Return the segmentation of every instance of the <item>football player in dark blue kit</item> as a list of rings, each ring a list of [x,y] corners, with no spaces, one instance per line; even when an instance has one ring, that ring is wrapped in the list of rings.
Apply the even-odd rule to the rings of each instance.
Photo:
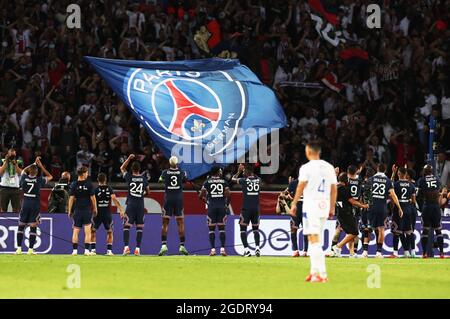
[[[99,173],[97,179],[98,183],[98,187],[94,190],[96,198],[98,215],[93,218],[93,222],[91,230],[91,255],[96,255],[96,232],[100,227],[102,223],[107,233],[107,251],[106,255],[113,256],[112,248],[113,242],[113,222],[111,212],[111,201],[114,203],[119,211],[122,218],[124,217],[124,210],[120,203],[117,199],[113,189],[107,184],[107,176],[103,173]]]
[[[15,254],[22,254],[22,245],[25,229],[28,225],[30,227],[29,240],[29,247],[28,254],[30,255],[34,254],[34,245],[36,241],[37,231],[37,227],[39,223],[40,215],[40,190],[47,182],[51,181],[53,177],[45,168],[42,164],[39,157],[37,157],[34,163],[22,170],[19,185],[23,192],[23,199],[19,217],[19,224],[17,234],[17,243],[18,247]],[[45,176],[46,177],[38,176],[38,167]]]
[[[368,209],[362,209],[361,211],[360,226],[360,230],[362,235],[361,239],[363,243],[363,252],[361,256],[363,258],[368,258],[368,248],[370,240],[371,229],[369,224],[368,215],[369,214]],[[370,179],[375,173],[374,169],[370,167],[366,167],[365,172],[365,176],[361,184],[362,200],[364,204],[368,204],[370,208],[372,201],[372,191],[371,186]]]
[[[416,196],[416,203],[410,207],[411,211],[411,220],[410,218],[412,233],[411,231],[410,242],[410,248],[411,258],[415,258],[416,256],[415,251],[416,253],[416,238],[414,233],[416,225],[417,213],[418,206],[417,199],[417,190],[418,192],[415,182],[414,178],[415,180],[416,173],[413,169],[409,168],[407,168],[407,174],[406,176],[407,180],[413,184],[415,188]]]
[[[416,201],[415,196],[415,188],[413,184],[407,180],[407,172],[406,168],[393,166],[393,176],[397,173],[399,180],[394,182],[394,189],[403,211],[403,216],[400,216],[398,209],[394,208],[392,215],[391,231],[393,235],[393,253],[389,258],[394,258],[398,257],[398,246],[400,240],[404,250],[404,257],[410,257],[410,247],[412,232],[411,220],[412,218],[412,205],[415,205]]]
[[[144,199],[146,193],[149,193],[148,182],[146,175],[140,172],[141,168],[139,161],[134,161],[131,166],[131,174],[126,170],[130,162],[135,158],[135,154],[131,154],[120,168],[122,174],[128,186],[128,194],[126,204],[126,209],[124,219],[124,225],[123,234],[124,246],[123,255],[130,255],[129,242],[129,236],[130,228],[134,225],[136,225],[136,247],[133,255],[139,256],[143,233],[145,212]]]
[[[302,210],[303,198],[299,198],[301,199],[297,203],[297,208],[296,215],[291,217],[290,223],[291,229],[290,236],[291,234],[291,243],[293,252],[292,256],[295,257],[301,257],[299,256],[305,257],[307,256],[308,246],[308,236],[303,234],[303,250],[301,253],[299,252],[297,235],[299,227],[302,223]],[[295,195],[296,190],[298,185],[298,177],[290,181],[287,190],[289,197],[291,201]]]
[[[217,226],[219,230],[220,241],[221,245],[220,252],[221,256],[227,256],[225,248],[226,235],[225,232],[227,203],[229,203],[230,196],[230,192],[228,184],[222,176],[222,169],[219,167],[213,167],[210,172],[210,176],[203,184],[199,197],[207,203],[207,219],[209,231],[209,238],[211,247],[210,256],[216,256],[215,241],[215,231]]]
[[[389,196],[392,200],[398,209],[401,218],[404,214],[394,190],[391,180],[385,175],[386,167],[384,164],[378,164],[377,169],[377,173],[368,180],[372,193],[372,202],[369,207],[368,214],[369,225],[375,232],[377,240],[377,247],[376,258],[383,258],[382,251],[382,246],[384,242],[386,222],[387,222],[387,200]]]
[[[73,248],[72,255],[77,255],[78,245],[78,239],[81,228],[84,228],[85,236],[84,244],[85,248],[84,255],[90,256],[91,225],[92,221],[92,217],[97,215],[97,205],[93,185],[88,179],[88,171],[87,167],[83,166],[77,170],[78,179],[71,184],[69,190],[68,213],[69,217],[73,219],[73,233],[72,240]]]
[[[426,164],[423,170],[423,176],[419,179],[417,184],[418,192],[418,196],[423,199],[422,216],[423,227],[421,241],[423,252],[423,258],[427,258],[428,234],[431,228],[436,233],[438,247],[440,251],[440,257],[444,259],[444,243],[442,231],[441,216],[441,212],[439,204],[441,198],[440,189],[441,185],[439,179],[433,173],[433,166]]]
[[[172,156],[169,160],[169,169],[163,171],[158,181],[164,183],[165,191],[162,219],[162,229],[161,238],[162,246],[159,253],[159,257],[167,254],[168,249],[167,244],[167,238],[168,228],[171,217],[175,217],[178,227],[178,231],[180,243],[179,252],[184,255],[188,255],[188,252],[185,247],[185,229],[184,224],[183,183],[187,182],[186,172],[178,168],[178,157]]]
[[[255,256],[260,258],[260,243],[259,222],[260,214],[259,197],[260,193],[261,179],[254,174],[253,166],[249,165],[245,166],[241,164],[238,169],[238,172],[232,177],[232,181],[240,185],[241,185],[243,194],[243,204],[240,219],[240,234],[244,249],[244,257],[250,257],[251,253],[248,247],[247,232],[247,228],[251,221],[255,242]],[[239,177],[243,173],[245,177]]]

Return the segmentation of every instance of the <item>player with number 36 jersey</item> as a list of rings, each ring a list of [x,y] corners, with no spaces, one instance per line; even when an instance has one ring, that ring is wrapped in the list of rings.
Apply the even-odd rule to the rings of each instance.
[[[251,221],[255,242],[255,256],[260,257],[260,244],[259,221],[260,213],[259,200],[261,179],[253,173],[253,167],[250,165],[245,166],[240,165],[237,173],[233,177],[231,180],[241,185],[243,194],[243,204],[240,219],[240,232],[241,238],[244,248],[244,257],[252,256],[248,247],[247,234],[247,227]],[[242,172],[245,177],[238,177]]]

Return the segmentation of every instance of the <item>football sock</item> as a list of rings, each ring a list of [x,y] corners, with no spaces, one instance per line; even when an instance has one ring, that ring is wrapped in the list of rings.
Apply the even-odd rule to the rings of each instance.
[[[129,246],[129,240],[130,230],[130,226],[124,226],[123,233],[123,238],[124,244],[125,246]]]
[[[439,250],[441,254],[444,254],[444,244],[443,235],[440,229],[435,231],[436,233],[437,241]]]
[[[240,235],[242,243],[244,247],[244,248],[248,248],[247,231],[247,226],[243,225],[240,225]]]
[[[254,236],[255,244],[256,247],[259,247],[260,243],[260,238],[259,227],[257,226],[252,226]]]
[[[93,241],[90,245],[91,250],[96,250],[96,243],[94,242]]]
[[[421,238],[421,242],[423,253],[423,254],[427,254],[428,246],[427,248],[428,240],[428,229],[423,229],[422,237]]]
[[[320,243],[312,243],[309,249],[310,253],[311,267],[311,274],[318,273],[325,278],[326,274],[325,257],[322,249]]]
[[[78,243],[73,243],[73,250],[77,250],[78,248]]]
[[[223,225],[221,226],[219,226],[219,236],[221,244],[221,247],[225,247],[226,235],[225,230],[225,226]]]
[[[396,253],[398,250],[398,246],[400,238],[400,235],[398,234],[394,234],[393,237],[393,249]]]
[[[34,227],[30,227],[29,242],[29,248],[32,249],[33,249],[36,241],[37,232],[37,228],[35,225]]]
[[[141,226],[137,226],[136,233],[136,247],[139,248],[140,248],[142,240],[143,232],[143,227]]]
[[[291,236],[292,249],[293,251],[297,251],[298,250],[297,235],[297,231],[293,232],[291,231],[290,237]]]
[[[107,250],[110,250],[108,251],[112,250],[112,244],[107,244]]]
[[[209,236],[210,244],[211,248],[215,248],[215,226],[209,226]]]
[[[384,244],[380,243],[377,243],[377,252],[381,252],[382,250],[382,245]]]
[[[85,246],[85,250],[89,250],[90,248],[90,243],[85,243],[84,246]]]
[[[180,246],[184,246],[185,244],[185,236],[180,236]]]
[[[415,234],[413,233],[412,232],[409,236],[410,244],[410,248],[411,250],[415,250]]]
[[[308,236],[306,235],[303,236],[304,249],[302,250],[307,251],[308,251],[309,242],[308,241]]]
[[[17,243],[18,247],[21,247],[23,240],[25,226],[23,225],[22,225],[18,227],[17,236]]]
[[[166,245],[167,243],[167,235],[162,235],[161,238],[162,245]]]
[[[363,249],[364,251],[368,251],[368,243],[363,243]]]
[[[403,247],[404,252],[409,251],[409,238],[406,237],[409,235],[405,234],[401,234],[403,235],[400,235],[400,239]]]

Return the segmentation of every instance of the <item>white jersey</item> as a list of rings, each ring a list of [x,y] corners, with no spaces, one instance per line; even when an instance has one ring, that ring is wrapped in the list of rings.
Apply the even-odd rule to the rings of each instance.
[[[300,167],[299,174],[299,182],[308,182],[303,192],[303,213],[314,215],[318,217],[328,217],[330,206],[331,184],[337,184],[337,180],[334,168],[331,164],[323,160],[312,160]]]

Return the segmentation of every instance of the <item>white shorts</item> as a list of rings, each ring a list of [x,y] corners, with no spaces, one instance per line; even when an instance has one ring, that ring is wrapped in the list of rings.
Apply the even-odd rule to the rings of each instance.
[[[324,225],[327,219],[328,218],[311,215],[305,218],[304,216],[303,221],[303,235],[320,235],[322,234]]]

